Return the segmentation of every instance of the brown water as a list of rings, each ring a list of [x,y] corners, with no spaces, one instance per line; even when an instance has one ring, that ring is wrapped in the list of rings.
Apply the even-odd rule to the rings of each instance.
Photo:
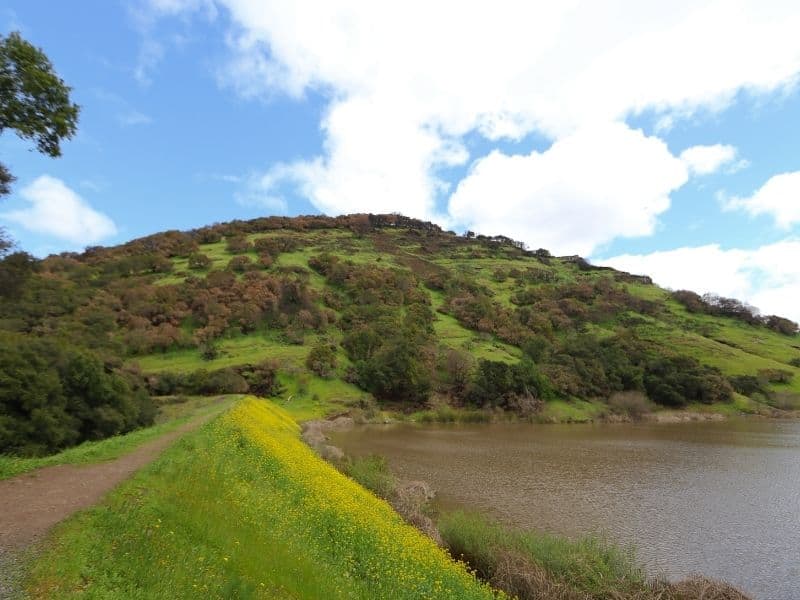
[[[507,523],[572,536],[597,532],[622,545],[635,545],[638,558],[650,571],[676,578],[697,572],[734,583],[762,600],[800,600],[800,422],[744,420],[718,423],[590,425],[369,426],[335,434],[334,442],[351,455],[380,454],[388,457],[393,471],[402,478],[423,479],[434,485],[444,505],[468,507],[491,513]]]

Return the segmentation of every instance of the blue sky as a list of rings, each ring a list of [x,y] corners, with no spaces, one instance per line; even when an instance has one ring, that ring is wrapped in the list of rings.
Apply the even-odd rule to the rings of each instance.
[[[19,179],[0,207],[0,222],[25,249],[39,255],[98,244],[110,245],[150,233],[260,215],[396,211],[439,222],[447,228],[504,234],[560,254],[580,253],[597,262],[654,275],[660,284],[738,296],[763,309],[800,319],[800,60],[800,11],[793,2],[757,3],[673,2],[667,7],[642,2],[542,3],[405,3],[226,0],[154,0],[57,2],[11,0],[0,11],[2,32],[17,31],[46,52],[82,107],[78,136],[63,145],[63,157],[55,160],[39,155],[8,131],[0,139],[0,158]]]

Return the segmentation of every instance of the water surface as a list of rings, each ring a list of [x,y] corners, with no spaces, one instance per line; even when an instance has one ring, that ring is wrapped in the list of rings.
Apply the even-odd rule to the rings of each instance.
[[[593,425],[567,425],[369,426],[335,434],[334,442],[351,455],[382,454],[388,458],[394,472],[403,478],[428,480],[436,489],[444,505],[472,507],[490,513],[508,523],[570,536],[599,532],[620,545],[635,545],[638,557],[648,570],[676,578],[697,572],[734,583],[762,600],[800,600],[800,423],[795,421],[737,420],[719,423]]]

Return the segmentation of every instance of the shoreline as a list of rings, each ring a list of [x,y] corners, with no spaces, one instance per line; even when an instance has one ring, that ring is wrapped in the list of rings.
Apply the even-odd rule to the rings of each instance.
[[[339,416],[333,419],[308,421],[302,424],[301,438],[309,447],[343,473],[388,502],[401,517],[450,553],[452,557],[467,564],[479,578],[496,589],[521,599],[574,598],[584,600],[596,598],[625,598],[673,600],[700,600],[711,597],[721,600],[753,600],[750,596],[724,581],[711,579],[699,574],[673,580],[647,572],[630,549],[620,547],[603,538],[590,535],[576,539],[507,525],[469,506],[447,510],[435,503],[436,484],[420,480],[400,480],[391,471],[385,458],[377,455],[355,458],[345,454],[339,447],[331,445],[327,433],[345,431],[368,423],[357,423],[350,416]],[[650,422],[672,423],[726,420],[725,416],[689,412]],[[608,569],[606,582],[599,588],[590,590],[594,583],[582,579],[587,564],[598,570]]]
[[[738,411],[730,405],[710,405],[696,409],[665,409],[634,415],[614,412],[605,404],[583,402],[593,409],[565,414],[544,411],[530,416],[523,416],[512,412],[493,409],[456,408],[448,405],[409,413],[390,408],[366,415],[361,409],[352,409],[325,417],[303,421],[301,425],[317,423],[324,429],[331,427],[340,429],[348,420],[354,425],[425,424],[479,424],[512,423],[544,425],[557,424],[607,424],[640,423],[672,424],[706,422],[720,422],[736,419],[779,420],[800,420],[800,411],[775,409],[766,405],[759,406],[757,412]]]

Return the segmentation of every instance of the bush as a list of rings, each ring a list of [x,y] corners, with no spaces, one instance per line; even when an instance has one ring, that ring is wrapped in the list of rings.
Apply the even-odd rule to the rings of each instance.
[[[357,379],[359,386],[375,395],[379,400],[396,400],[419,404],[427,399],[431,386],[430,372],[420,359],[418,350],[408,339],[400,338],[385,344],[372,356],[356,364]]]
[[[262,252],[259,256],[259,263],[263,268],[267,269],[273,265],[274,260],[271,254],[267,252]]]
[[[226,248],[227,252],[234,254],[242,254],[252,250],[252,245],[245,236],[235,236],[227,239]]]
[[[789,336],[795,336],[798,332],[798,324],[795,322],[789,319],[774,315],[766,317],[765,322],[767,327],[781,334]]]
[[[782,369],[763,369],[758,371],[758,377],[768,383],[786,384],[791,382],[793,378],[793,373],[790,371]]]
[[[307,357],[306,362],[307,368],[321,377],[326,378],[331,377],[335,372],[337,364],[336,347],[333,343],[325,341],[320,341],[312,347]]]
[[[211,265],[213,261],[205,254],[197,253],[192,253],[188,258],[188,267],[193,270],[203,270],[208,269]]]
[[[764,394],[768,394],[768,390],[763,379],[752,375],[738,375],[730,378],[730,382],[735,391],[746,396],[751,396],[756,393]]]
[[[609,399],[608,403],[610,408],[616,413],[626,415],[635,420],[641,419],[645,415],[651,412],[653,408],[652,404],[643,393],[636,391],[627,391],[625,392],[615,392]]]
[[[62,347],[50,341],[2,333],[0,337],[0,451],[28,455],[39,455],[89,440],[95,440],[130,431],[139,426],[152,424],[156,408],[133,373],[123,375],[106,368],[97,357],[88,351]]]
[[[243,255],[232,257],[228,263],[227,268],[228,270],[241,273],[246,271],[253,267],[252,261],[249,256]]]
[[[471,402],[478,405],[491,406],[498,406],[512,409],[520,403],[520,399],[526,398],[542,400],[546,400],[554,397],[548,378],[539,372],[530,360],[523,360],[518,363],[511,365],[501,361],[493,361],[481,359],[468,395]]]
[[[699,402],[708,404],[716,402],[727,402],[733,399],[733,388],[717,369],[701,365],[692,357],[674,356],[651,360],[645,368],[644,384],[648,397],[658,404],[674,407],[681,407],[691,402]]]

